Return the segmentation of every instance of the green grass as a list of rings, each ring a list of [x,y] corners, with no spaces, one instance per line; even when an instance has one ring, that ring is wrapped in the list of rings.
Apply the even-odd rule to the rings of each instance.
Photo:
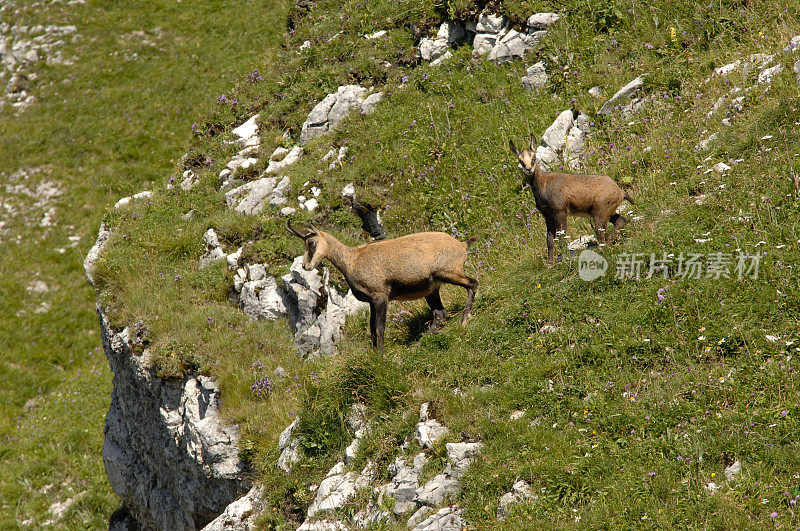
[[[80,36],[60,47],[66,58],[77,57],[72,66],[46,66],[43,61],[32,69],[40,76],[32,88],[38,103],[18,116],[7,105],[0,116],[0,179],[4,186],[19,168],[43,168],[31,181],[49,180],[57,183],[63,194],[56,198],[56,226],[44,230],[17,218],[12,219],[0,243],[4,260],[0,266],[0,298],[3,302],[0,335],[0,452],[4,473],[0,482],[0,528],[16,527],[26,520],[36,528],[51,518],[59,528],[103,528],[119,503],[108,485],[101,459],[103,420],[110,400],[111,378],[100,344],[93,292],[83,277],[82,263],[108,206],[123,196],[149,189],[167,173],[174,172],[202,109],[211,106],[219,94],[253,70],[262,49],[284,28],[286,7],[280,2],[207,1],[194,5],[155,1],[127,5],[89,1],[85,6],[23,6],[20,13],[5,11],[3,20],[13,24],[75,24]],[[48,513],[49,504],[71,498],[76,500],[60,522]],[[51,288],[44,294],[30,294],[26,289],[35,277]],[[67,236],[80,236],[77,246],[69,248]],[[49,312],[34,313],[42,302],[49,304]]]
[[[295,28],[282,42],[258,51],[261,82],[220,80],[216,91],[195,88],[202,110],[187,146],[189,123],[175,103],[140,104],[141,146],[120,133],[130,126],[112,123],[104,143],[43,144],[70,164],[65,172],[85,207],[73,223],[93,232],[101,205],[153,183],[159,191],[151,202],[104,213],[115,234],[97,269],[103,298],[117,325],[143,318],[152,332],[150,347],[163,374],[171,376],[195,365],[220,379],[230,420],[244,424],[245,450],[268,486],[270,508],[261,520],[267,528],[294,522],[312,499],[307,486],[321,478],[351,440],[344,418],[353,401],[368,402],[379,422],[360,455],[387,465],[412,429],[420,403],[431,400],[454,440],[483,440],[486,450],[467,472],[461,505],[476,528],[605,527],[747,528],[798,524],[792,500],[798,495],[798,387],[794,365],[800,343],[797,279],[800,199],[791,178],[800,148],[799,100],[792,55],[781,51],[791,36],[800,33],[797,5],[579,3],[497,2],[517,25],[536,10],[558,10],[563,19],[525,61],[504,65],[472,60],[467,46],[439,68],[415,64],[413,26],[424,35],[445,16],[463,16],[478,10],[470,1],[429,4],[406,2],[318,2],[310,12],[288,11]],[[248,260],[268,262],[272,273],[282,273],[302,248],[270,210],[251,218],[227,211],[216,177],[235,149],[222,143],[226,131],[259,111],[263,157],[284,141],[284,130],[296,137],[309,110],[327,93],[348,82],[384,90],[385,99],[371,116],[350,115],[338,131],[307,144],[305,157],[287,172],[297,193],[306,181],[322,187],[321,209],[306,218],[350,244],[363,242],[357,220],[340,201],[339,190],[354,181],[361,199],[380,206],[390,236],[431,229],[480,238],[467,265],[480,282],[473,319],[463,331],[453,319],[439,334],[419,334],[428,313],[423,303],[392,303],[384,357],[369,352],[366,317],[350,319],[336,357],[303,364],[294,356],[286,323],[251,323],[226,300],[232,276],[221,266],[198,270],[202,232],[213,226],[230,252],[243,243]],[[589,171],[608,174],[631,190],[639,219],[629,224],[619,245],[602,250],[612,269],[591,284],[579,280],[571,258],[552,268],[544,265],[544,226],[506,144],[540,134],[562,110],[572,107],[588,113],[594,123],[586,164]],[[614,279],[615,265],[627,253],[641,253],[646,271],[650,254],[734,252],[764,253],[757,279]],[[732,83],[750,87],[753,73],[714,78],[713,68],[755,52],[775,53],[785,69],[768,90],[756,89],[728,128],[705,114]],[[652,102],[632,117],[596,115],[602,102],[586,94],[590,86],[602,85],[607,95],[644,72]],[[299,413],[306,457],[290,477],[275,469],[277,434]],[[518,478],[530,482],[537,499],[518,506],[503,525],[495,517],[498,500]],[[180,174],[180,146],[187,148],[202,185],[188,193],[162,186]],[[536,94],[520,89],[525,66],[544,59],[553,78],[549,88]],[[202,86],[209,78],[194,71],[201,62],[156,78],[164,64],[145,73],[162,84],[155,97],[177,80]],[[45,356],[24,393],[14,394],[17,412],[41,378],[55,391],[61,387]],[[290,375],[269,393],[256,396],[249,387],[280,364]],[[331,146],[349,146],[347,164],[330,172],[319,160]],[[732,484],[721,480],[724,467],[732,458],[742,461],[743,474]],[[462,291],[445,288],[445,305],[452,314],[461,310]],[[709,153],[696,153],[695,144],[715,131],[720,138]],[[714,163],[744,159],[726,174],[705,173]],[[97,340],[88,314],[82,351],[89,351]],[[81,168],[98,168],[97,190],[88,188]],[[586,221],[573,220],[570,237],[592,232]],[[387,29],[387,38],[373,43],[362,35]],[[22,302],[23,280],[6,275]],[[181,27],[180,14],[162,6],[166,18]],[[726,486],[713,496],[704,487],[710,480]],[[6,334],[20,339],[30,334],[13,325]],[[80,305],[76,287],[63,311]],[[104,95],[116,103],[126,101],[122,90]],[[187,136],[163,143],[172,130],[184,130]],[[105,160],[110,148],[128,162]],[[515,410],[527,411],[522,421],[507,420]],[[36,341],[63,341],[41,331]],[[220,92],[238,104],[216,103]],[[24,142],[11,133],[5,143]],[[179,217],[194,208],[193,220]],[[306,39],[311,49],[296,53]]]

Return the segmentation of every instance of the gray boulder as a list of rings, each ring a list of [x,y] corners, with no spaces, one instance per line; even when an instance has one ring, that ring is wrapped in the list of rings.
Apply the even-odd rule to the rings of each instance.
[[[528,18],[527,23],[529,31],[537,31],[546,30],[560,19],[560,16],[555,13],[550,12],[546,13],[537,13]]]
[[[336,93],[329,94],[312,109],[302,127],[299,144],[303,145],[312,139],[326,133],[337,126],[353,108],[360,108],[367,95],[367,89],[356,85],[347,85],[339,87]]]
[[[512,491],[503,495],[500,500],[497,515],[499,519],[503,519],[507,517],[512,506],[533,497],[530,486],[524,480],[518,480],[512,487]]]
[[[252,181],[226,192],[225,197],[228,207],[233,209],[237,212],[253,215],[262,211],[274,189],[277,182],[277,177],[263,177],[255,181]]]
[[[617,108],[623,107],[627,107],[639,101],[639,96],[644,84],[645,73],[630,82],[617,91],[601,108],[598,112],[599,114],[608,115],[612,114]]]
[[[544,87],[547,83],[549,79],[544,62],[540,61],[527,68],[526,75],[521,80],[524,89],[535,90]]]

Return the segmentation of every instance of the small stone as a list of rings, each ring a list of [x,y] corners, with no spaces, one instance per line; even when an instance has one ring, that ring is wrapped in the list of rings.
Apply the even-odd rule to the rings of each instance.
[[[344,198],[353,199],[355,196],[355,188],[354,183],[351,182],[344,187],[341,192],[341,196]]]
[[[281,366],[277,366],[273,372],[273,376],[278,380],[283,380],[287,378],[287,373],[285,369]]]
[[[724,65],[715,69],[714,72],[716,75],[725,76],[737,69],[741,67],[741,61],[737,59],[737,61]]]
[[[723,162],[720,162],[714,166],[712,169],[718,173],[723,173],[731,169],[732,168]]]
[[[537,89],[545,86],[549,79],[549,77],[546,71],[544,62],[540,61],[529,67],[526,71],[526,75],[521,80],[523,87],[527,89]]]
[[[453,56],[452,52],[449,50],[442,55],[438,58],[434,60],[430,63],[432,67],[433,66],[437,66],[448,60]]]
[[[546,30],[560,19],[559,15],[555,13],[537,13],[528,18],[527,23],[530,31]]]
[[[783,67],[780,63],[772,67],[765,69],[759,73],[758,79],[757,81],[759,84],[770,83],[773,81],[774,77],[781,73],[783,71]]]
[[[415,430],[414,439],[417,440],[421,447],[426,448],[432,448],[436,442],[449,433],[448,428],[440,424],[438,421],[430,419],[426,421],[418,423]]]
[[[478,33],[473,40],[473,56],[477,57],[488,54],[494,47],[499,39],[498,35],[493,33]]]
[[[520,419],[525,415],[525,411],[519,410],[511,413],[508,420],[515,421]]]
[[[724,469],[724,475],[728,481],[733,481],[740,474],[741,470],[741,463],[737,460],[731,465]]]
[[[378,92],[371,94],[365,98],[361,105],[361,114],[370,114],[374,111],[377,104],[379,102],[382,100],[384,93],[382,92]]]
[[[614,111],[616,104],[622,100],[632,99],[642,88],[644,85],[644,75],[641,75],[630,82],[616,92],[612,98],[605,103],[598,112],[600,114],[609,115]]]
[[[425,505],[438,506],[447,498],[455,496],[460,493],[462,487],[459,480],[445,474],[439,474],[432,479],[424,486],[417,489],[414,501]]]
[[[253,281],[257,281],[265,278],[266,274],[266,267],[262,264],[249,264],[245,266],[245,271],[247,272],[248,280]]]
[[[600,98],[603,96],[603,92],[600,86],[595,86],[591,88],[590,88],[588,92],[590,95],[596,98]]]
[[[288,217],[293,215],[296,213],[296,209],[292,207],[284,207],[278,212],[282,215]]]
[[[309,199],[300,205],[301,209],[306,210],[310,212],[312,212],[318,207],[318,203],[317,199],[313,198]]]
[[[430,516],[434,511],[434,509],[428,506],[422,506],[410,517],[407,523],[407,528],[413,528]]]
[[[372,40],[380,38],[386,35],[387,31],[385,30],[381,30],[369,35],[365,35],[364,38],[368,40]]]
[[[420,56],[423,60],[430,61],[434,60],[445,54],[448,50],[448,44],[446,39],[437,38],[433,39],[429,38],[423,38],[420,42],[419,46]]]

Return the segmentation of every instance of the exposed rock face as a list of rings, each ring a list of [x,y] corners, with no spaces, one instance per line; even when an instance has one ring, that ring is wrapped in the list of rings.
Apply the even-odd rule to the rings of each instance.
[[[149,366],[146,346],[141,354],[136,354],[142,347],[146,329],[142,324],[119,331],[114,331],[102,309],[98,306],[103,346],[114,375],[111,406],[106,421],[103,461],[112,487],[139,525],[147,529],[197,529],[213,520],[234,500],[250,487],[247,466],[238,457],[239,428],[223,424],[219,413],[219,389],[213,380],[202,375],[188,374],[180,379],[163,379]]]
[[[105,247],[106,246],[111,235],[111,231],[107,229],[105,223],[101,223],[97,240],[87,255],[84,261],[84,272],[90,284],[94,285],[94,274],[96,263]]]

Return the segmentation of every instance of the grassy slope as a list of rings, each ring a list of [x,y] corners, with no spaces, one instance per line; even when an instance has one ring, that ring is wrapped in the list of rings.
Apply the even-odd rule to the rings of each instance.
[[[755,52],[778,52],[798,32],[798,5],[649,5],[496,3],[518,23],[536,9],[559,9],[564,16],[532,58],[506,66],[471,61],[467,47],[441,68],[412,67],[414,39],[406,24],[427,30],[443,15],[409,2],[321,3],[299,20],[285,47],[265,51],[261,82],[239,84],[232,94],[262,114],[264,154],[270,153],[285,128],[297,133],[305,115],[324,94],[347,82],[375,83],[388,93],[385,102],[369,117],[351,116],[339,131],[307,146],[307,156],[289,171],[295,192],[307,181],[320,183],[324,194],[314,221],[351,244],[361,241],[356,220],[340,203],[338,191],[353,180],[368,200],[384,205],[386,230],[395,235],[429,228],[482,238],[470,265],[481,282],[473,321],[463,331],[453,322],[436,335],[419,335],[427,313],[421,304],[392,305],[386,356],[368,352],[365,319],[349,323],[339,357],[303,365],[293,358],[284,324],[250,324],[225,300],[231,277],[221,269],[196,270],[202,232],[215,226],[230,249],[245,241],[249,260],[267,260],[278,273],[300,249],[269,211],[250,219],[226,211],[215,177],[232,151],[213,135],[248,116],[224,103],[208,111],[191,148],[197,159],[214,158],[198,190],[163,192],[148,206],[138,205],[106,216],[117,232],[100,268],[106,298],[118,323],[143,317],[153,331],[151,346],[166,375],[196,363],[223,381],[230,418],[244,424],[249,450],[274,494],[275,509],[264,521],[277,525],[310,501],[307,486],[336,461],[349,438],[341,418],[352,400],[367,400],[382,422],[364,449],[386,461],[411,428],[418,403],[431,399],[456,440],[470,437],[487,443],[485,454],[469,471],[463,505],[476,526],[494,528],[497,499],[520,477],[530,482],[539,499],[519,507],[505,525],[511,530],[547,520],[558,526],[746,527],[798,523],[790,500],[799,494],[797,383],[793,364],[798,338],[798,198],[790,178],[800,146],[797,87],[789,53],[777,56],[786,68],[769,90],[755,89],[729,128],[705,115],[731,84],[751,86],[753,71],[709,80],[712,68]],[[507,140],[542,132],[560,111],[574,105],[596,121],[586,166],[629,184],[642,219],[629,225],[620,245],[604,251],[613,266],[618,253],[765,252],[758,280],[713,279],[617,281],[610,275],[588,285],[577,278],[574,261],[545,268],[543,224],[507,150]],[[653,103],[634,117],[600,118],[588,89],[598,83],[609,93],[645,71]],[[274,472],[275,439],[297,409],[303,411],[304,444],[309,458],[291,478]],[[518,79],[537,57],[546,61],[553,76],[551,88],[538,94],[522,91]],[[254,396],[249,385],[281,364],[291,376],[267,396]],[[712,497],[703,485],[718,482],[730,458],[743,462],[742,476]],[[348,164],[328,173],[318,161],[331,145],[349,145]],[[721,140],[709,154],[697,155],[694,145],[717,130]],[[703,173],[717,161],[745,159],[725,175]],[[447,289],[444,303],[455,312],[464,295]],[[360,36],[388,28],[388,38],[373,44]],[[452,16],[464,16],[471,4],[448,3]],[[589,225],[574,222],[570,234],[589,233]],[[527,410],[524,421],[506,421],[514,410]],[[188,222],[178,217],[192,207],[198,215]],[[309,52],[295,53],[305,39],[313,41]],[[555,333],[538,332],[545,323],[558,327]],[[778,344],[766,342],[765,335],[780,336]]]
[[[221,1],[186,4],[152,1],[132,5],[91,2],[84,6],[27,8],[18,17],[7,11],[3,19],[13,24],[76,24],[80,37],[63,48],[66,57],[78,56],[73,66],[36,66],[40,79],[34,90],[39,102],[18,117],[7,106],[0,118],[0,176],[6,177],[22,167],[42,167],[64,192],[57,200],[56,226],[46,231],[17,222],[0,245],[4,257],[0,266],[0,297],[4,306],[0,326],[0,452],[3,470],[0,482],[0,527],[12,527],[27,519],[36,526],[52,517],[46,511],[52,502],[76,499],[58,526],[79,529],[103,527],[118,504],[107,482],[100,455],[105,411],[108,407],[111,376],[102,352],[94,307],[94,294],[83,277],[82,260],[93,242],[106,206],[123,196],[149,188],[166,173],[173,170],[202,106],[252,68],[252,61],[283,26],[285,18],[280,2]],[[52,288],[44,295],[31,295],[25,291],[34,276]],[[81,236],[79,244],[60,255],[55,249],[65,247],[71,235]],[[51,305],[47,313],[32,312],[43,300]],[[137,52],[138,60],[123,58]]]

